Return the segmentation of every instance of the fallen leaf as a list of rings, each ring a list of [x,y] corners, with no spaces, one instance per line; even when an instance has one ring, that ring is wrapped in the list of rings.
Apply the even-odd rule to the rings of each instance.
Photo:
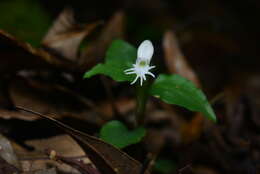
[[[23,171],[31,172],[36,170],[36,171],[44,169],[47,169],[50,165],[65,173],[81,173],[75,170],[73,166],[67,163],[56,162],[52,160],[49,159],[44,153],[46,149],[52,149],[59,154],[62,154],[65,159],[72,160],[81,161],[85,164],[91,164],[90,160],[86,157],[86,155],[82,149],[75,140],[68,135],[60,135],[52,137],[41,139],[28,140],[24,143],[33,147],[34,147],[34,151],[28,151],[19,146],[20,145],[15,144],[14,149],[22,164],[22,167]]]
[[[20,167],[16,154],[15,154],[10,142],[9,141],[9,140],[0,134],[0,157],[4,159],[5,161],[14,166],[17,168],[19,168]]]
[[[67,135],[58,135],[60,136],[56,136],[45,139],[41,139],[31,140],[26,141],[25,143],[35,148],[36,151],[42,151],[42,152],[46,149],[52,149],[56,151],[58,153],[63,155],[61,156],[70,157],[76,157],[85,156],[85,154],[84,152],[74,139]],[[18,154],[21,156],[26,156],[26,154]]]
[[[54,168],[50,168],[52,169],[47,169],[36,171],[35,170],[34,174],[57,174],[56,169]]]
[[[77,25],[74,19],[74,15],[73,10],[69,8],[65,8],[54,22],[53,25],[48,32],[44,38],[42,42],[42,45],[49,50],[63,57],[72,61],[76,62],[78,57],[78,49],[81,42],[85,37],[93,31],[100,22],[97,22],[83,26]]]
[[[68,165],[63,163],[59,163],[55,161],[51,160],[47,159],[49,158],[36,159],[32,158],[32,159],[25,160],[21,160],[22,167],[24,174],[41,171],[44,170],[48,170],[50,167],[55,168],[60,172],[62,173],[75,174],[81,174],[80,172]]]
[[[100,173],[95,167],[88,163],[88,164],[86,163],[82,160],[66,157],[59,155],[56,151],[49,149],[47,149],[46,152],[47,155],[53,160],[67,164],[76,169],[82,174],[100,174]]]
[[[105,53],[110,44],[113,40],[118,39],[123,37],[124,32],[125,14],[121,11],[117,11],[111,18],[105,26],[96,40],[87,47],[85,49],[81,54],[79,61],[82,71],[84,71],[94,65],[105,57]]]
[[[28,113],[27,113],[15,111],[4,109],[0,109],[0,118],[7,119],[19,119],[23,120],[32,121],[38,119],[37,117],[34,117],[36,116]]]
[[[200,136],[203,130],[204,117],[200,114],[202,113],[196,113],[192,120],[187,123],[182,124],[181,131],[182,139],[183,143],[187,144],[192,142],[198,139]]]
[[[20,170],[14,166],[5,161],[1,156],[0,158],[0,174],[19,174],[20,172]]]
[[[102,119],[97,116],[96,118],[93,114],[89,114],[89,111],[94,109],[94,111],[99,112],[95,107],[93,108],[92,104],[85,98],[65,87],[58,85],[60,84],[48,83],[44,83],[37,80],[33,80],[25,78],[15,78],[9,86],[9,93],[12,101],[14,105],[20,105],[24,106],[33,110],[38,110],[42,113],[46,114],[53,113],[58,113],[62,117],[69,117],[76,118],[82,120],[88,121],[93,124],[98,124],[98,125],[102,123]],[[19,114],[13,111],[5,110],[4,109],[0,112],[0,116],[12,118],[12,117],[19,118]],[[32,120],[38,117],[32,117],[29,115],[24,113],[20,115],[21,120],[25,118],[23,117],[29,116],[28,120]]]
[[[68,70],[73,71],[77,70],[76,65],[74,64],[70,61],[57,57],[40,48],[35,48],[33,47],[29,44],[25,42],[17,40],[17,39],[8,33],[2,30],[0,30],[0,52],[2,59],[1,57],[0,66],[0,75],[4,75],[8,73],[15,73],[19,70],[26,69],[32,69],[36,70],[47,69],[53,68],[51,69],[64,69]]]
[[[168,31],[164,34],[163,43],[163,47],[165,55],[164,57],[165,59],[167,68],[170,73],[176,73],[190,80],[198,87],[200,87],[201,86],[198,78],[196,74],[189,64],[188,63],[185,57],[179,47],[179,44],[175,35],[172,31]]]
[[[142,169],[142,164],[132,158],[125,153],[107,143],[106,143],[99,139],[74,129],[48,116],[43,115],[37,112],[36,112],[20,107],[17,106],[16,108],[23,111],[33,113],[43,118],[48,120],[54,124],[60,127],[66,132],[76,139],[85,151],[88,156],[90,159],[101,172],[101,173],[112,174],[139,174]]]

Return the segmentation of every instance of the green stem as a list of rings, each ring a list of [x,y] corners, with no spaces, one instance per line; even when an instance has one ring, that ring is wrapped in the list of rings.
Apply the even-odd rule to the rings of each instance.
[[[149,85],[148,85],[149,83],[148,82],[144,82],[143,86],[141,86],[138,84],[136,88],[136,92],[137,96],[136,97],[137,101],[136,112],[136,116],[137,126],[142,125],[144,124],[145,114],[146,105],[148,97],[148,89]]]

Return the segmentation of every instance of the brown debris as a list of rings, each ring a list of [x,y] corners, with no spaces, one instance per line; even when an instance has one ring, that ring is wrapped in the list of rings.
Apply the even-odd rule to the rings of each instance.
[[[75,168],[80,172],[83,174],[100,174],[100,172],[95,168],[89,164],[86,164],[81,160],[65,157],[57,154],[56,151],[48,149],[44,152],[50,157],[51,160],[59,161],[57,162],[62,162],[71,166]]]
[[[198,78],[196,74],[189,64],[188,63],[185,57],[180,49],[179,44],[177,40],[176,35],[171,31],[167,31],[164,35],[163,42],[163,46],[165,57],[164,55],[166,65],[169,72],[173,74],[174,73],[176,73],[190,80],[198,87],[200,87],[201,86]]]
[[[82,26],[77,25],[74,19],[74,14],[72,10],[67,8],[66,10],[65,8],[54,22],[53,26],[51,27],[49,31],[44,38],[42,42],[43,47],[65,58],[74,62],[77,62],[78,56],[78,50],[79,46],[83,39],[95,29],[100,22],[98,22]]]
[[[26,112],[32,113],[39,116],[44,119],[48,120],[52,123],[58,126],[64,130],[66,132],[76,139],[81,146],[83,148],[90,159],[98,168],[102,173],[115,174],[126,174],[130,172],[134,174],[139,174],[139,173],[142,169],[142,164],[132,158],[122,151],[103,141],[94,137],[74,129],[58,121],[53,118],[27,109],[22,107],[15,107],[20,110],[22,110]]]
[[[0,74],[14,73],[18,71],[18,70],[27,69],[39,70],[41,69],[58,68],[70,70],[75,70],[75,65],[69,61],[64,60],[53,55],[42,49],[38,48],[34,48],[29,44],[18,40],[14,37],[8,33],[2,30],[0,30],[0,44],[5,49],[0,49],[1,58],[2,57],[6,57],[6,59],[1,59],[0,68]]]
[[[1,157],[0,158],[0,174],[19,174],[21,173],[19,169],[8,163]]]
[[[79,63],[82,69],[85,70],[91,67],[96,63],[104,59],[105,55],[105,53],[111,42],[116,39],[123,38],[124,36],[125,19],[125,15],[123,11],[119,11],[115,13],[105,25],[97,39],[87,47],[84,50],[80,56]]]

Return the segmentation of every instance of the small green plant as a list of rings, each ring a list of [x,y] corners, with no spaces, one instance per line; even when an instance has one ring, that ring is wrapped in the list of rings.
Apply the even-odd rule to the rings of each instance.
[[[146,132],[145,128],[141,127],[135,129],[131,131],[129,131],[125,125],[119,121],[115,120],[113,120],[104,125],[101,129],[100,134],[100,138],[107,142],[108,142],[118,148],[123,148],[129,145],[139,143],[143,137],[144,137]]]
[[[132,84],[136,83],[139,78],[140,84],[136,85],[137,104],[136,113],[137,126],[143,125],[146,103],[150,95],[153,96],[167,103],[181,106],[192,111],[200,112],[209,119],[216,122],[216,117],[204,93],[199,89],[190,81],[179,75],[175,74],[159,74],[157,78],[155,76],[151,71],[156,66],[150,66],[150,62],[153,55],[154,49],[152,43],[147,40],[142,42],[138,49],[126,42],[121,40],[116,40],[111,45],[106,54],[105,62],[97,65],[84,74],[84,78],[89,78],[95,75],[100,74],[106,75],[119,82],[129,81]],[[115,143],[112,136],[111,138],[105,138],[106,141],[118,147],[123,147]],[[150,84],[146,75],[152,76],[155,80]],[[135,134],[135,139],[140,139],[144,134]],[[107,122],[102,129],[106,128],[106,131],[110,132],[109,127]],[[104,135],[104,131],[101,131],[101,135]],[[125,137],[121,140],[125,142]],[[113,126],[110,128],[114,130]],[[121,137],[116,138],[121,139]]]

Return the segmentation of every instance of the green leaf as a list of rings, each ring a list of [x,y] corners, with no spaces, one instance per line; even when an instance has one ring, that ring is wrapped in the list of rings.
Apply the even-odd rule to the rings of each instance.
[[[131,131],[129,131],[125,125],[119,121],[114,120],[107,123],[101,128],[100,134],[100,138],[105,141],[113,145],[118,148],[123,148],[132,144],[136,144],[136,143],[140,142],[145,135],[146,134],[146,130],[142,127],[137,128]]]
[[[47,31],[51,23],[51,19],[47,12],[41,5],[41,1],[37,0],[13,0],[9,1],[0,1],[0,9],[1,13],[0,18],[0,28],[3,29],[19,38],[19,39],[24,40],[35,46],[39,46],[42,38]]]
[[[174,161],[167,159],[157,159],[154,166],[154,170],[155,170],[163,174],[168,174],[172,172],[176,169],[176,165],[175,165]]]
[[[206,97],[200,89],[196,88],[194,84],[190,81],[184,78],[179,75],[169,75],[161,74],[155,81],[152,85],[149,92],[152,95],[163,100],[165,102],[171,104],[175,104],[186,108],[192,111],[197,111],[203,113],[206,117],[215,122],[216,122],[216,117],[213,110],[208,102]]]
[[[125,69],[131,68],[133,63],[135,62],[137,54],[137,50],[131,45],[124,41],[120,40],[115,40],[111,45],[106,53],[105,63],[103,64],[99,64],[94,67],[89,71],[84,74],[84,78],[89,78],[95,75],[99,74],[103,74],[108,76],[112,78],[113,80],[118,81],[132,81],[135,76],[136,75],[126,75],[124,72]]]

